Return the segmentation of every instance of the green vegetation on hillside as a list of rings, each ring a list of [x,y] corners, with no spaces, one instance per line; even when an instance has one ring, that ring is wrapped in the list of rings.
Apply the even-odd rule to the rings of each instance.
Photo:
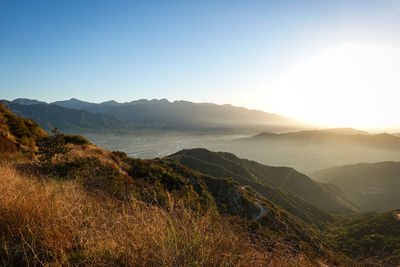
[[[226,178],[232,178],[243,186],[250,186],[263,196],[277,204],[289,212],[308,222],[330,222],[335,219],[329,212],[342,214],[354,212],[350,208],[339,202],[319,185],[306,176],[290,168],[280,167],[272,167],[264,165],[251,161],[240,159],[229,153],[217,153],[209,151],[205,149],[192,149],[181,151],[167,158],[178,162],[188,167],[198,171],[215,177]]]
[[[366,258],[377,258],[383,260],[386,264],[395,265],[400,263],[400,210],[399,210],[382,213],[367,213],[344,219],[344,220],[337,224],[331,229],[332,233],[329,237],[335,250],[342,252],[351,257]]]
[[[380,162],[376,163],[362,163],[329,168],[321,170],[311,173],[311,176],[318,181],[330,183],[337,185],[353,197],[353,198],[358,204],[361,210],[367,211],[369,210],[386,211],[400,208],[400,162]]]

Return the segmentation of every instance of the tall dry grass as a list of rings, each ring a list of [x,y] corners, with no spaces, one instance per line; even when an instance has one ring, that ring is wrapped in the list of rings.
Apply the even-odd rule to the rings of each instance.
[[[312,265],[305,257],[288,254],[283,251],[272,251],[250,236],[244,229],[229,223],[212,210],[200,213],[184,207],[182,203],[170,200],[167,209],[155,206],[132,199],[128,201],[119,201],[110,197],[85,191],[74,181],[61,182],[20,174],[9,164],[4,163],[0,165],[0,259],[2,265],[49,265],[130,266],[300,266]]]

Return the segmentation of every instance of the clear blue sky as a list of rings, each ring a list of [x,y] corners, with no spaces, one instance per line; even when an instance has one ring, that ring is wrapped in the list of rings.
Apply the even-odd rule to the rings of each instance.
[[[201,102],[229,103],[272,111],[273,93],[265,84],[285,72],[293,66],[330,46],[344,42],[378,42],[398,46],[400,33],[400,1],[332,1],[162,1],[72,0],[24,1],[0,0],[0,88],[1,98],[12,99],[19,97],[32,98],[48,101],[76,98],[96,102],[108,100],[127,101],[142,98],[167,98],[171,100],[182,99]]]

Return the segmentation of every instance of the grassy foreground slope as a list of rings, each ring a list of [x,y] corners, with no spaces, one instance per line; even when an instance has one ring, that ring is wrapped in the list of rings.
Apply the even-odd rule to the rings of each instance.
[[[184,266],[188,265],[227,266],[257,266],[269,264],[273,266],[293,266],[297,264],[312,265],[301,254],[294,255],[287,245],[277,246],[273,252],[263,243],[254,239],[248,231],[233,221],[223,218],[211,209],[202,213],[188,208],[180,201],[176,202],[168,195],[168,204],[164,207],[149,204],[132,198],[122,201],[106,195],[92,193],[85,190],[77,183],[73,181],[60,183],[44,177],[40,180],[17,172],[11,165],[1,164],[0,169],[0,254],[1,263],[7,266],[16,265],[87,265],[104,266],[108,265],[139,266]]]

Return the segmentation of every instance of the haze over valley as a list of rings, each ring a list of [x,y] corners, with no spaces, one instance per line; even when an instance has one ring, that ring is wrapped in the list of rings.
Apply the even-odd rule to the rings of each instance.
[[[165,157],[182,149],[203,147],[216,151],[230,152],[244,158],[255,160],[262,163],[275,166],[289,166],[306,173],[324,168],[361,162],[400,161],[400,138],[396,134],[380,133],[372,133],[351,128],[329,128],[317,130],[315,125],[301,123],[293,119],[269,113],[226,105],[192,103],[187,101],[149,100],[144,99],[125,103],[110,101],[98,104],[73,99],[65,101],[57,101],[49,104],[42,101],[26,99],[16,99],[12,101],[3,101],[13,112],[36,121],[40,126],[48,131],[55,128],[67,133],[83,134],[93,143],[110,150],[121,150],[134,157],[145,158]]]

